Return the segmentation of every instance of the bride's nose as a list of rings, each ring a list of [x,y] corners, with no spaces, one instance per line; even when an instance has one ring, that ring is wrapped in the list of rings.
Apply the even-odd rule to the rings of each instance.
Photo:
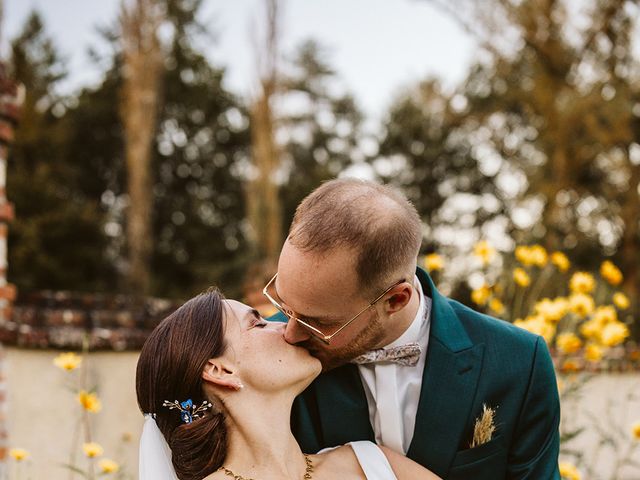
[[[269,321],[269,327],[277,331],[284,336],[284,335],[286,328],[286,323],[278,321]]]

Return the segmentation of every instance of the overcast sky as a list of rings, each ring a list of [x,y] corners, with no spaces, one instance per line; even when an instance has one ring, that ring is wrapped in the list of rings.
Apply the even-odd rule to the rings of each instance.
[[[330,62],[366,112],[375,117],[381,114],[394,96],[403,88],[428,75],[437,75],[450,86],[462,79],[474,54],[475,44],[456,24],[424,0],[286,0],[283,5],[283,44],[285,52],[309,37],[318,40],[328,48]],[[29,12],[34,8],[42,12],[48,30],[63,53],[67,56],[70,75],[63,88],[68,91],[96,81],[100,74],[87,57],[87,47],[101,43],[95,27],[109,23],[116,17],[120,0],[6,0],[3,33],[6,49],[6,36],[11,38],[19,31]],[[201,18],[213,26],[218,38],[207,53],[214,62],[227,67],[227,87],[241,95],[249,92],[254,75],[250,31],[262,9],[262,0],[204,0]]]

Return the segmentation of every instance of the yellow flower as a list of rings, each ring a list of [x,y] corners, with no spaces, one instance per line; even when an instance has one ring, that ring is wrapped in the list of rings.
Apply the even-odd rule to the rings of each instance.
[[[78,400],[84,409],[92,413],[96,413],[100,411],[102,407],[99,399],[95,393],[91,393],[83,390],[78,393]]]
[[[561,367],[561,371],[564,373],[568,373],[580,371],[582,368],[580,364],[574,360],[572,359],[568,359],[563,362],[563,363]]]
[[[490,296],[491,292],[489,286],[485,284],[481,287],[472,291],[471,296],[472,301],[478,305],[482,306],[486,304]]]
[[[624,293],[618,292],[613,295],[613,302],[619,309],[624,310],[630,307],[630,300]]]
[[[531,256],[533,264],[541,268],[545,266],[548,262],[548,254],[545,248],[540,245],[533,245],[530,249]]]
[[[595,281],[594,276],[587,272],[577,272],[571,277],[570,282],[570,288],[573,293],[580,293],[587,294],[592,292],[595,288]]]
[[[530,285],[531,281],[530,277],[524,269],[519,267],[513,270],[513,277],[516,283],[520,286],[524,288],[528,287]]]
[[[493,298],[490,302],[489,304],[489,308],[494,312],[499,315],[503,313],[505,309],[504,305],[501,300],[497,298]]]
[[[578,336],[571,332],[566,332],[558,335],[556,339],[556,345],[560,352],[567,354],[571,354],[577,352],[582,346],[582,342]]]
[[[628,327],[621,322],[615,322],[607,323],[603,329],[600,336],[602,344],[606,346],[611,347],[618,345],[624,341],[628,337],[630,333]]]
[[[18,462],[20,462],[28,458],[30,453],[26,450],[21,448],[13,448],[9,450],[9,455],[13,458]]]
[[[562,272],[566,272],[570,267],[570,262],[567,256],[561,252],[557,251],[551,254],[551,262]]]
[[[99,469],[100,467],[101,472],[106,474],[111,473],[117,472],[119,469],[119,464],[112,460],[108,459],[103,459],[98,463]]]
[[[581,478],[580,474],[577,468],[573,464],[566,462],[560,462],[559,467],[560,473],[562,480],[580,480]]]
[[[592,313],[595,307],[595,303],[592,297],[583,293],[573,293],[569,298],[569,309],[574,313],[581,317],[585,317],[591,313]]]
[[[608,261],[603,262],[600,269],[601,276],[606,280],[612,285],[618,285],[622,282],[623,278],[622,272],[612,262],[607,260]]]
[[[568,300],[563,297],[557,297],[556,299],[552,300],[544,298],[536,303],[534,307],[534,311],[545,318],[545,320],[557,322],[564,317],[568,310]]]
[[[599,346],[592,343],[588,343],[585,348],[585,359],[591,362],[596,362],[601,360],[603,356],[603,349]]]
[[[86,456],[90,458],[100,457],[104,452],[103,448],[100,444],[93,442],[88,443],[83,443],[83,450]]]
[[[523,320],[519,319],[514,322],[514,325],[524,329],[530,332],[543,337],[548,344],[550,342],[555,334],[556,327],[553,323],[545,321],[541,316],[531,316]]]
[[[640,420],[632,425],[632,432],[633,436],[636,440],[640,440]]]
[[[522,264],[526,266],[530,266],[534,264],[534,260],[531,248],[527,246],[518,246],[515,250],[515,256],[518,261]]]
[[[482,260],[483,264],[488,264],[492,260],[496,253],[496,251],[488,242],[483,240],[477,243],[474,248],[474,254]]]
[[[594,319],[595,319],[603,324],[614,322],[618,320],[617,312],[613,306],[600,306],[595,310],[594,315]]]
[[[68,371],[74,370],[79,367],[82,361],[82,357],[72,352],[64,353],[58,355],[53,361],[54,365],[61,369]]]
[[[602,322],[595,318],[594,318],[583,323],[580,327],[580,332],[585,338],[597,341],[600,341],[601,336],[604,325]]]
[[[433,253],[432,254],[426,255],[424,261],[425,268],[429,271],[435,271],[442,270],[444,266],[444,260],[439,254]]]

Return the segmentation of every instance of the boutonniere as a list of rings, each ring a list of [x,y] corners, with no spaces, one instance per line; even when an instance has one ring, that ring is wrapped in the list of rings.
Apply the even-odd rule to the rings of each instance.
[[[496,429],[495,418],[496,409],[488,407],[483,403],[483,412],[475,421],[473,436],[470,446],[470,448],[474,448],[489,442],[492,439]]]

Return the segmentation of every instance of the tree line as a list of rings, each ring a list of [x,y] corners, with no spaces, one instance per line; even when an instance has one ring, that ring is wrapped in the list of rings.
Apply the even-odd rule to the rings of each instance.
[[[444,11],[477,40],[478,53],[465,78],[456,88],[444,88],[437,78],[426,78],[392,100],[376,133],[364,128],[364,114],[341,82],[321,44],[309,39],[292,52],[280,51],[278,2],[267,0],[262,34],[256,43],[256,92],[244,99],[225,88],[225,69],[206,57],[204,47],[213,33],[198,20],[203,0],[136,0],[101,30],[107,49],[92,51],[92,59],[104,74],[98,85],[60,96],[58,86],[67,74],[65,64],[40,15],[34,12],[11,43],[9,63],[13,76],[25,85],[27,94],[8,169],[8,197],[16,206],[16,219],[10,227],[9,277],[21,290],[50,289],[139,293],[182,298],[216,282],[231,295],[239,295],[249,278],[272,266],[298,201],[323,181],[355,168],[404,190],[416,205],[425,223],[424,250],[464,255],[478,239],[494,236],[500,249],[513,249],[516,244],[540,243],[552,250],[562,250],[586,269],[595,269],[604,256],[616,261],[625,275],[624,290],[634,298],[640,290],[640,90],[637,51],[638,5],[630,1],[599,0],[574,11],[575,2],[545,0],[465,2],[464,8],[450,9],[449,2],[426,0]],[[464,298],[469,271],[464,266],[453,269],[452,288]],[[170,26],[168,38],[157,38],[159,26]]]

